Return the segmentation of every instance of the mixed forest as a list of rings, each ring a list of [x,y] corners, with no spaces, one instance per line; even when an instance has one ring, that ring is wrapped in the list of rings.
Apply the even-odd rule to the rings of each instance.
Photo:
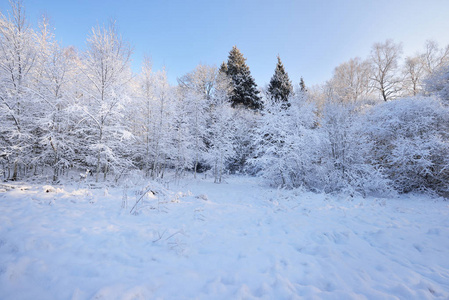
[[[403,57],[401,44],[391,40],[373,44],[369,57],[352,59],[337,66],[331,79],[319,86],[307,86],[302,77],[293,84],[279,56],[273,59],[274,74],[266,87],[257,86],[242,52],[234,45],[220,67],[200,64],[192,71],[178,78],[178,85],[170,85],[164,70],[153,70],[151,60],[146,57],[138,74],[131,70],[132,47],[121,35],[113,22],[106,26],[95,26],[88,35],[84,51],[60,45],[45,17],[35,27],[28,23],[21,1],[15,1],[8,12],[2,12],[0,18],[0,172],[3,180],[26,180],[42,177],[57,183],[75,169],[96,181],[109,180],[119,182],[135,171],[154,180],[164,178],[168,172],[177,178],[207,174],[220,183],[226,174],[235,173],[263,176],[273,186],[287,188],[301,187],[313,191],[359,193],[363,195],[397,192],[425,191],[449,196],[449,52],[449,46],[441,47],[434,41],[425,42],[422,52],[410,57]]]

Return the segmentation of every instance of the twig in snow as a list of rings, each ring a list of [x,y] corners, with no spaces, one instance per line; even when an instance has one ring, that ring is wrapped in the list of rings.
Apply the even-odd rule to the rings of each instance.
[[[167,230],[164,230],[162,234],[161,235],[158,231],[158,239],[151,241],[154,243],[155,243],[162,239],[165,234]]]
[[[146,194],[151,191],[154,195],[156,193],[152,191],[151,188],[151,187],[147,189],[136,202],[130,211],[130,213],[132,213],[134,209],[135,209],[137,205]]]
[[[183,230],[180,230],[174,233],[165,239],[168,240],[177,234],[181,233],[181,234],[185,235],[184,234]]]

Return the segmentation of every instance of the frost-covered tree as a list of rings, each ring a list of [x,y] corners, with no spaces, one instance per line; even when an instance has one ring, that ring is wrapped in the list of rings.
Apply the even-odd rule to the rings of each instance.
[[[403,66],[403,73],[404,77],[403,81],[404,91],[406,96],[415,96],[423,91],[423,87],[430,77],[435,78],[439,76],[439,72],[446,66],[449,65],[449,45],[444,48],[440,48],[436,42],[428,39],[425,44],[425,49],[423,52],[411,57],[407,57]]]
[[[329,83],[331,85],[336,98],[343,102],[349,103],[368,99],[366,98],[372,97],[372,93],[373,89],[370,81],[370,77],[372,74],[372,68],[370,62],[356,57],[357,58],[351,59],[347,62],[341,64],[335,68],[333,76]]]
[[[154,101],[152,101],[151,110],[151,125],[149,141],[150,140],[151,169],[151,177],[154,179],[163,177],[166,169],[170,162],[169,161],[176,149],[173,145],[173,132],[174,128],[173,124],[176,113],[176,96],[173,89],[169,84],[165,70],[162,70],[155,73],[154,80]]]
[[[373,71],[371,77],[373,83],[376,90],[378,90],[382,99],[386,101],[397,98],[400,95],[402,78],[398,75],[398,61],[403,49],[400,44],[395,44],[392,40],[388,40],[383,43],[375,43],[372,48],[370,58],[371,63],[373,67]]]
[[[81,84],[82,90],[82,96],[80,100],[80,109],[85,117],[84,135],[88,143],[89,152],[86,158],[88,164],[95,166],[96,172],[96,181],[98,181],[100,172],[103,170],[105,178],[110,167],[119,166],[121,158],[114,147],[119,145],[116,141],[127,135],[127,131],[120,122],[125,102],[128,94],[127,89],[131,78],[130,63],[131,48],[122,38],[115,27],[113,22],[107,28],[93,28],[88,40],[88,47],[83,57],[81,71],[84,76],[84,80]]]
[[[257,121],[260,116],[260,114],[251,110],[241,109],[232,109],[232,115],[234,130],[233,139],[232,143],[234,151],[234,155],[227,160],[227,169],[232,173],[246,173],[253,174],[254,172],[253,167],[247,163],[254,155],[255,148],[254,141],[253,141],[256,128],[258,127]]]
[[[303,78],[302,76],[300,79],[299,87],[300,85],[300,91],[305,93],[306,91],[307,93],[307,89]]]
[[[271,79],[268,88],[268,92],[271,98],[276,101],[280,101],[287,105],[288,99],[291,94],[292,94],[293,90],[292,84],[278,54],[277,59],[277,63],[274,74]]]
[[[388,182],[381,173],[381,169],[372,164],[372,153],[373,145],[364,131],[366,127],[362,124],[363,116],[359,105],[328,101],[325,105],[322,118],[320,121],[320,163],[317,172],[321,178],[324,190],[329,192],[334,191],[355,191],[364,194],[382,192],[388,190]]]
[[[318,146],[314,128],[316,122],[315,105],[306,102],[298,95],[289,99],[290,106],[286,107],[280,102],[269,99],[264,106],[264,110],[255,130],[255,157],[250,161],[261,173],[268,181],[272,185],[285,187],[289,188],[303,186],[311,187],[312,182],[316,182],[316,172],[313,172],[313,164],[316,163]]]
[[[39,161],[45,165],[51,166],[53,170],[53,181],[57,181],[61,171],[73,165],[76,140],[72,132],[72,128],[76,123],[75,119],[76,115],[72,113],[72,100],[75,96],[73,86],[76,77],[75,68],[77,57],[73,48],[63,48],[58,45],[54,38],[52,32],[48,30],[49,26],[45,19],[41,24],[41,31],[39,37],[39,54],[37,58],[35,92],[40,101],[43,112],[36,121],[36,125],[40,130],[41,134],[39,142],[41,146],[40,152],[38,156]]]
[[[183,97],[183,110],[187,112],[190,135],[192,140],[191,149],[194,161],[193,162],[193,169],[195,178],[196,178],[197,170],[206,152],[207,126],[207,121],[209,109],[211,104],[212,94],[215,84],[217,71],[216,68],[204,65],[198,65],[195,70],[178,79],[178,81]]]
[[[235,123],[233,119],[233,113],[229,99],[229,95],[231,91],[231,84],[228,78],[224,72],[220,70],[217,75],[214,89],[214,93],[210,103],[209,120],[210,125],[208,128],[208,147],[206,157],[208,163],[211,167],[213,171],[215,183],[221,183],[226,166],[228,160],[235,155],[233,142],[235,129]]]
[[[427,40],[425,46],[425,50],[421,57],[423,68],[427,75],[431,75],[432,73],[449,64],[449,44],[444,48],[440,48],[437,42],[432,40]]]
[[[175,170],[175,178],[181,178],[185,171],[194,169],[194,162],[198,160],[193,149],[195,149],[195,141],[191,135],[191,111],[185,109],[186,105],[183,94],[178,90],[175,99],[172,120],[172,136],[171,140],[173,150],[170,157],[171,159],[172,166]],[[203,154],[201,151],[201,161],[203,158]]]
[[[227,74],[228,70],[227,65],[225,62],[222,62],[218,71],[219,72],[223,74]]]
[[[234,45],[232,49],[229,53],[227,65],[227,74],[231,80],[233,88],[231,96],[231,101],[233,108],[241,105],[247,108],[254,109],[256,110],[262,108],[262,104],[256,84],[250,72],[249,68],[246,64],[246,59],[237,47]]]
[[[422,80],[424,76],[424,71],[423,56],[407,57],[404,63],[403,68],[403,73],[404,77],[403,84],[403,89],[405,94],[410,96],[416,96],[421,92],[422,88]]]
[[[150,176],[154,179],[162,177],[172,151],[173,125],[177,113],[176,102],[177,98],[168,82],[165,70],[153,71],[151,61],[147,56],[144,60],[141,71],[136,80],[135,96],[133,100],[133,104],[129,110],[129,118],[133,120],[132,130],[136,138],[135,151],[135,160],[139,168],[143,169],[146,175]]]
[[[35,66],[37,51],[36,35],[30,27],[26,18],[22,1],[11,1],[11,14],[7,16],[3,14],[0,15],[0,112],[1,116],[0,143],[0,156],[5,166],[9,171],[7,177],[17,181],[19,174],[19,168],[24,166],[31,161],[34,143],[33,124],[36,117],[36,107],[33,102],[35,96],[32,88],[33,70]],[[11,167],[13,171],[10,175]]]
[[[152,69],[151,59],[149,57],[145,57],[142,64],[141,71],[135,81],[135,94],[133,98],[133,104],[130,108],[128,117],[131,121],[133,125],[131,127],[136,139],[135,149],[136,153],[134,159],[138,167],[144,170],[147,176],[148,176],[151,169],[151,146],[152,128],[153,106],[155,94],[155,75]]]

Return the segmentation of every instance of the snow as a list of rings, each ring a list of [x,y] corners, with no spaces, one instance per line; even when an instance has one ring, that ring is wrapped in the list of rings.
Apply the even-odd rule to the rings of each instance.
[[[411,195],[388,199],[316,194],[299,190],[278,190],[267,187],[258,178],[237,176],[228,178],[226,184],[215,184],[210,180],[182,180],[177,184],[150,184],[150,195],[144,195],[134,215],[129,213],[136,200],[140,198],[146,186],[116,187],[78,183],[56,186],[19,183],[0,184],[0,299],[303,299],[447,299],[449,295],[449,203],[443,199],[420,195]],[[121,206],[127,198],[127,209]]]

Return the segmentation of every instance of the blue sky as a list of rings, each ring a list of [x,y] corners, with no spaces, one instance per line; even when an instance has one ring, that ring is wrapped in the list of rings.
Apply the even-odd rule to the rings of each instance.
[[[366,0],[319,0],[297,1],[231,0],[227,1],[147,0],[110,1],[96,0],[24,0],[27,14],[33,26],[43,13],[49,16],[58,40],[65,46],[73,45],[82,50],[85,46],[85,40],[93,26],[107,24],[111,18],[117,20],[120,31],[133,47],[133,70],[138,71],[144,54],[152,57],[154,69],[166,68],[170,82],[176,84],[176,78],[192,70],[200,63],[219,66],[225,60],[233,45],[237,45],[244,55],[257,84],[263,86],[268,83],[275,69],[276,57],[279,54],[290,77],[296,85],[302,75],[307,85],[318,84],[330,78],[333,70],[339,64],[356,56],[367,57],[374,42],[384,42],[388,37],[403,43],[404,55],[411,55],[422,49],[426,39],[434,39],[442,46],[449,44],[449,0],[443,0],[387,0],[370,1]],[[1,0],[0,9],[4,14],[10,8],[7,0]]]

